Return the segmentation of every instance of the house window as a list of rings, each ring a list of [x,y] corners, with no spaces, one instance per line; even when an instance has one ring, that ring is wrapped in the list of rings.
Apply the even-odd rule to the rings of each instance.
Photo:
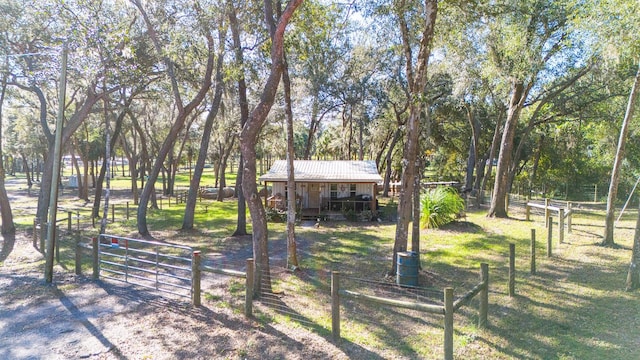
[[[356,184],[350,184],[350,197],[355,197],[356,195]]]
[[[337,193],[338,195],[338,184],[330,184],[330,198],[332,199],[336,199],[338,198]]]

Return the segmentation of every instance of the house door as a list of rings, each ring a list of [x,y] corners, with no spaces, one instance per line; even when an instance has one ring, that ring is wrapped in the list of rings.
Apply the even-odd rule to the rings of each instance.
[[[311,183],[309,183],[308,186],[308,197],[308,207],[311,208],[319,208],[319,195],[320,191],[319,188],[319,184]]]

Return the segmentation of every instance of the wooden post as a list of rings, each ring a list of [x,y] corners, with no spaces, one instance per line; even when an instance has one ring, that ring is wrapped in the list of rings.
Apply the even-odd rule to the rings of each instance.
[[[453,305],[453,288],[449,287],[445,288],[444,295],[445,312],[444,317],[444,360],[453,360],[453,336],[454,332],[453,325],[454,314]]]
[[[525,204],[525,219],[526,221],[530,221],[530,215],[531,209],[529,205],[527,204]]]
[[[511,297],[515,296],[515,244],[510,242],[509,247],[509,278],[508,289],[509,297]]]
[[[193,251],[192,256],[192,304],[195,306],[201,306],[201,251]]]
[[[594,184],[594,203],[598,202],[597,201],[598,195],[598,188],[597,184]]]
[[[479,318],[478,327],[483,328],[487,326],[488,320],[488,302],[489,282],[488,263],[481,263],[481,281],[483,285],[483,289],[479,292]]]
[[[533,275],[537,274],[536,273],[536,234],[535,229],[531,229],[531,268],[530,273]]]
[[[129,203],[127,200],[126,205],[126,219],[129,220]]]
[[[331,277],[331,299],[332,321],[332,333],[333,341],[336,342],[340,340],[340,309],[339,286],[339,279],[340,273],[332,270]]]
[[[115,223],[115,204],[112,204],[111,211],[112,209],[111,213],[112,217],[112,223]]]
[[[67,228],[67,229],[70,233],[72,230],[72,211],[68,211]]]
[[[159,203],[160,210],[164,209],[163,208],[163,200],[161,197]]]
[[[171,205],[171,196],[169,196],[168,199],[168,206],[170,209]]]
[[[82,249],[80,246],[80,231],[76,232],[74,237],[75,249],[75,274],[77,275],[81,275],[82,271]]]
[[[550,214],[549,205],[549,199],[547,198],[545,198],[545,218],[546,222],[545,223],[545,227],[549,227],[550,220],[549,219]]]
[[[254,258],[250,258],[246,260],[246,275],[245,298],[245,317],[252,317],[252,303],[253,299],[254,277]]]
[[[92,278],[96,281],[99,277],[99,273],[100,269],[99,264],[99,241],[98,237],[94,237],[93,239],[92,237],[92,262],[93,269]]]
[[[558,217],[559,219],[559,230],[558,228],[559,236],[559,243],[563,243],[564,237],[564,214],[565,212],[563,208],[560,208]]]
[[[573,216],[572,204],[571,202],[567,202],[567,231],[570,235],[572,232],[572,214]]]
[[[549,224],[548,228],[547,245],[547,257],[551,257],[552,255],[552,241],[553,225],[553,221],[551,217],[547,217],[547,221]]]
[[[80,229],[80,218],[79,211],[76,211],[76,227],[79,232]]]

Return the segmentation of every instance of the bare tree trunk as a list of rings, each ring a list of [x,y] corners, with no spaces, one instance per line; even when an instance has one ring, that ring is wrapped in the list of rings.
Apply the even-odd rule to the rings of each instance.
[[[512,88],[511,98],[503,132],[497,166],[492,199],[488,215],[490,217],[506,218],[508,215],[505,202],[508,195],[508,189],[509,171],[517,124],[522,108],[532,85],[532,81],[526,87],[522,81],[513,81]]]
[[[288,65],[285,52],[283,52],[283,67],[282,76],[285,98],[286,129],[287,137],[287,153],[286,157],[287,163],[287,187],[288,200],[287,223],[287,268],[292,269],[298,269],[299,265],[297,257],[297,248],[295,232],[296,211],[297,205],[297,198],[294,163],[295,154],[294,141],[293,121],[291,91],[291,84],[289,76]],[[278,2],[278,11],[280,14],[280,2]]]
[[[2,112],[6,90],[7,84],[6,74],[2,79],[2,83],[0,93],[0,218],[2,222],[0,232],[3,234],[15,234],[15,226],[13,221],[13,217],[10,204],[5,185],[5,173],[2,148]]]
[[[195,209],[200,183],[204,169],[210,141],[213,124],[221,104],[224,84],[223,81],[224,47],[224,39],[226,32],[219,31],[219,45],[216,66],[216,83],[214,92],[214,96],[210,110],[206,118],[193,177],[190,182],[190,188],[185,209],[182,228],[183,230],[192,229],[194,223]]]
[[[165,55],[155,30],[140,0],[131,0],[143,16],[150,37],[158,54],[162,59],[166,67],[172,86],[175,101],[178,108],[178,113],[175,121],[172,125],[169,132],[158,153],[154,164],[149,173],[149,177],[140,197],[140,201],[137,214],[138,230],[141,235],[149,235],[149,231],[147,225],[147,207],[162,165],[174,142],[178,134],[183,127],[187,117],[203,100],[210,87],[212,82],[211,78],[214,66],[213,39],[211,35],[207,34],[206,38],[208,46],[207,63],[205,73],[200,87],[194,97],[188,104],[184,105],[175,74],[173,62]]]
[[[251,112],[242,130],[240,138],[240,148],[245,161],[243,172],[243,180],[242,184],[243,190],[251,216],[253,229],[253,245],[255,273],[254,294],[258,296],[264,291],[271,291],[268,249],[267,239],[268,235],[265,211],[258,193],[256,178],[256,146],[261,129],[273,104],[282,72],[284,48],[284,36],[286,27],[294,12],[303,0],[291,0],[272,31],[271,59],[272,63],[270,73],[262,92],[259,102]],[[270,0],[264,0],[264,7],[265,15],[268,23],[273,24],[273,11]]]
[[[498,148],[502,124],[501,123],[502,116],[504,112],[500,110],[496,120],[496,124],[495,128],[488,160],[490,165],[488,166],[483,179],[478,196],[480,200],[478,204],[484,203],[484,193],[486,190],[486,184],[492,173],[493,169],[493,159],[495,158],[495,154]]]
[[[604,238],[602,244],[608,246],[612,246],[615,244],[613,235],[614,231],[615,205],[622,163],[625,153],[625,146],[630,123],[633,118],[635,110],[635,105],[638,93],[638,87],[640,84],[640,61],[637,72],[635,76],[628,102],[627,107],[620,132],[617,149],[612,170],[609,191],[607,199],[607,209],[605,221],[605,225]]]
[[[237,222],[236,230],[234,231],[233,236],[242,236],[247,235],[246,224],[247,224],[246,213],[246,202],[242,188],[243,178],[244,156],[240,154],[237,178],[236,179],[236,192],[238,201]],[[243,69],[244,63],[244,58],[237,17],[235,8],[232,1],[228,1],[228,14],[230,22],[230,27],[232,34],[236,62],[239,68]],[[243,128],[249,116],[249,109],[247,97],[247,88],[244,71],[242,71],[237,81],[239,105],[241,114],[240,119],[240,128]]]
[[[631,260],[627,276],[626,283],[626,291],[634,290],[640,288],[640,200],[639,205],[638,213],[634,235],[634,239],[633,244]]]
[[[419,148],[418,143],[420,132],[420,120],[422,105],[419,101],[427,82],[427,70],[437,13],[437,0],[426,0],[424,10],[426,20],[419,46],[419,52],[416,60],[412,54],[412,46],[410,42],[409,30],[404,16],[405,4],[403,0],[398,9],[398,14],[405,56],[406,76],[408,81],[411,100],[409,107],[409,116],[407,122],[407,140],[405,144],[402,163],[403,169],[398,207],[398,214],[392,260],[392,266],[390,274],[395,275],[397,268],[397,253],[406,249],[408,240],[408,225],[411,220],[414,190],[414,179],[416,172],[417,153]],[[416,63],[414,74],[414,60]]]

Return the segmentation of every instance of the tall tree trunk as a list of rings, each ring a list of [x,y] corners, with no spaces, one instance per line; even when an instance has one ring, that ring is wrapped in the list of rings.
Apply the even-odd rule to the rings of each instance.
[[[607,199],[607,209],[605,221],[605,225],[604,238],[602,244],[607,246],[611,246],[615,245],[613,236],[615,223],[615,201],[616,201],[622,163],[624,157],[626,141],[629,129],[629,125],[634,115],[635,109],[635,105],[638,94],[638,87],[640,84],[640,61],[638,67],[631,90],[625,114],[620,132],[617,149],[612,170],[609,191]]]
[[[395,150],[396,145],[399,140],[402,132],[399,126],[395,131],[385,158],[385,174],[383,186],[383,192],[382,197],[389,197],[390,184],[392,172],[392,166],[393,154]]]
[[[418,266],[421,270],[420,257],[420,228],[421,206],[421,201],[420,197],[421,193],[422,167],[420,163],[415,178],[413,201],[413,214],[412,231],[411,250],[416,254]]]
[[[286,122],[287,144],[287,153],[286,157],[287,163],[287,192],[288,196],[287,219],[287,268],[292,269],[300,268],[297,257],[297,248],[295,232],[295,228],[297,201],[297,196],[294,163],[295,155],[293,121],[291,91],[291,84],[286,56],[286,52],[283,52],[283,65],[282,76],[284,92]],[[280,2],[278,2],[279,17],[280,15]]]
[[[185,122],[190,113],[202,102],[212,83],[212,75],[214,64],[213,43],[213,39],[211,35],[207,33],[206,38],[208,46],[207,63],[205,73],[200,87],[194,97],[188,104],[184,105],[181,95],[174,69],[174,64],[168,57],[163,50],[155,30],[140,0],[131,0],[141,13],[147,27],[148,32],[156,51],[163,61],[170,79],[175,102],[178,109],[178,113],[174,122],[171,127],[169,132],[159,151],[153,166],[149,173],[148,178],[141,195],[137,214],[138,230],[141,235],[149,235],[147,223],[147,207],[163,163]]]
[[[640,288],[640,200],[639,205],[638,213],[634,235],[634,239],[633,243],[631,259],[626,281],[626,291],[634,290]]]
[[[223,153],[221,154],[220,177],[221,180],[220,183],[217,200],[222,202],[224,199],[224,189],[227,185],[226,184],[226,169],[229,157],[233,149],[235,142],[236,136],[229,134],[227,138],[230,142],[228,145],[224,147]]]
[[[502,117],[505,111],[501,110],[498,114],[496,121],[496,125],[494,130],[494,134],[489,154],[489,165],[484,175],[478,196],[480,200],[478,204],[484,203],[484,194],[486,190],[487,182],[491,175],[493,170],[493,160],[498,149],[500,136],[502,125]]]
[[[0,91],[0,218],[2,222],[0,232],[3,234],[11,234],[15,233],[15,226],[13,221],[13,217],[10,204],[5,185],[5,177],[4,160],[2,148],[2,138],[3,140],[2,131],[2,113],[3,107],[7,84],[7,79],[5,74],[2,78],[2,83]]]
[[[190,182],[190,188],[186,202],[182,228],[184,230],[193,229],[196,203],[201,180],[206,160],[214,121],[220,108],[224,85],[223,79],[224,49],[224,38],[227,31],[219,31],[219,45],[217,57],[214,96],[210,110],[205,121],[197,159],[193,176]]]
[[[508,189],[509,171],[514,143],[515,134],[518,120],[532,84],[532,81],[526,87],[522,81],[514,81],[512,84],[511,98],[503,132],[497,166],[492,199],[488,215],[490,217],[506,218],[508,215],[505,202],[508,195]]]
[[[236,179],[236,192],[238,201],[237,224],[236,229],[232,236],[243,236],[248,234],[246,227],[247,223],[246,212],[246,203],[243,190],[242,191],[244,158],[240,153],[238,172]],[[232,1],[228,1],[228,14],[230,22],[230,27],[232,34],[236,63],[239,68],[244,69],[244,58],[237,17],[235,8]],[[249,107],[247,97],[247,88],[244,71],[241,71],[237,80],[239,105],[240,109],[240,129],[243,128],[249,116]]]
[[[420,132],[420,120],[422,105],[419,100],[424,92],[427,80],[427,72],[428,64],[435,26],[437,11],[437,0],[426,0],[424,9],[426,20],[419,46],[419,53],[415,61],[412,53],[409,31],[405,18],[405,4],[403,0],[397,11],[403,43],[403,48],[405,55],[405,64],[411,102],[409,106],[409,116],[407,122],[407,138],[404,149],[402,162],[403,170],[401,178],[400,193],[398,205],[398,214],[392,260],[392,266],[390,274],[395,275],[397,268],[397,252],[407,249],[408,235],[408,225],[411,220],[414,190],[414,179],[416,175],[417,155],[419,147],[418,143]],[[414,60],[416,64],[414,74]]]
[[[259,102],[251,112],[241,132],[240,141],[240,148],[245,161],[243,172],[243,180],[242,184],[243,190],[251,216],[253,231],[253,246],[255,271],[254,294],[259,296],[263,290],[271,291],[268,249],[268,235],[265,211],[258,193],[256,178],[257,174],[256,169],[256,147],[260,131],[274,102],[279,82],[282,74],[284,47],[284,36],[286,27],[294,12],[303,0],[290,0],[281,17],[280,17],[271,36],[271,67],[269,75],[262,92]],[[273,23],[273,11],[270,0],[264,0],[265,15],[268,23]]]

